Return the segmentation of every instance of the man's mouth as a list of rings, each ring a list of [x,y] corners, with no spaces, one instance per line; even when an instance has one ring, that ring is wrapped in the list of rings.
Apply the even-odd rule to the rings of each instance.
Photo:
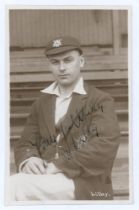
[[[59,77],[65,77],[69,76],[69,74],[60,74]]]

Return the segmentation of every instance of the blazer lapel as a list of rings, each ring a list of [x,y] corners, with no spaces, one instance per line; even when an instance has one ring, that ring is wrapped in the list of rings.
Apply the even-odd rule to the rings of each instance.
[[[86,95],[82,95],[74,93],[73,94],[72,99],[68,109],[67,113],[64,118],[64,119],[61,124],[61,130],[64,135],[66,135],[69,131],[74,122],[74,121],[77,116],[77,115],[81,110],[84,106],[86,101],[85,99],[87,98],[87,93]]]
[[[43,110],[42,112],[43,116],[42,116],[44,120],[44,124],[47,128],[49,133],[49,135],[54,136],[55,136],[56,131],[55,130],[55,109],[56,95],[49,95],[49,96],[45,98],[45,100],[43,104],[42,110]]]

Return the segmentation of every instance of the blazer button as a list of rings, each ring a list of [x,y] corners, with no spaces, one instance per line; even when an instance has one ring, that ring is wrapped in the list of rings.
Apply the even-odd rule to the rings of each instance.
[[[30,149],[26,149],[27,152],[30,152]]]

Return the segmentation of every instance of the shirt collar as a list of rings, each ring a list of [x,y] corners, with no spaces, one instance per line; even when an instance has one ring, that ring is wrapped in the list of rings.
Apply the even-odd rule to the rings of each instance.
[[[53,82],[51,85],[46,88],[42,90],[41,91],[41,92],[50,94],[54,94],[58,96],[60,96],[60,94],[57,82]],[[82,77],[81,77],[76,84],[72,92],[73,94],[73,92],[76,93],[83,95],[86,95],[87,94],[84,88],[84,82]]]

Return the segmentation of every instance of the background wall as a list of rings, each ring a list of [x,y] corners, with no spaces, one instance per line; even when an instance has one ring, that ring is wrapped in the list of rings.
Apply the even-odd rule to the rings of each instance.
[[[48,41],[56,36],[67,35],[71,35],[76,37],[80,40],[82,45],[114,45],[114,28],[116,23],[118,17],[120,21],[118,22],[119,26],[118,31],[119,34],[117,34],[120,39],[120,45],[122,48],[123,42],[123,37],[127,35],[127,10],[115,11],[109,10],[75,10],[11,10],[10,13],[10,46],[31,47],[41,47],[45,46]],[[117,17],[115,17],[115,13],[117,13]]]

